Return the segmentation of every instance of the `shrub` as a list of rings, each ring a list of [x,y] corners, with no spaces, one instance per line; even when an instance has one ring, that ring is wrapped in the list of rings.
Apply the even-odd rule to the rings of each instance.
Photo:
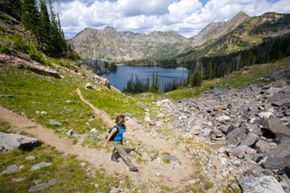
[[[45,58],[42,53],[37,50],[36,47],[32,46],[31,45],[29,52],[29,57],[34,60],[39,62],[45,65],[49,65],[49,63]]]
[[[0,52],[6,54],[11,55],[12,54],[12,50],[7,46],[2,44],[0,44]]]

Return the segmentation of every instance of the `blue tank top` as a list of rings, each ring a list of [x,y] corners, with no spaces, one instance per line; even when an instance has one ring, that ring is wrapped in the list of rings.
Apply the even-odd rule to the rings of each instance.
[[[118,128],[115,135],[114,136],[113,140],[111,141],[123,141],[123,134],[125,131],[124,127],[122,126],[116,125],[117,129]]]

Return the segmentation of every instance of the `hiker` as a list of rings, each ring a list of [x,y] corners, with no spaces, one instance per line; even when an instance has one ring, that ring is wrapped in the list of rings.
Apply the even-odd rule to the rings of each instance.
[[[108,142],[111,141],[113,142],[114,149],[112,153],[111,160],[117,162],[119,162],[118,158],[121,157],[126,164],[129,168],[130,171],[134,172],[138,172],[138,169],[133,165],[131,161],[128,157],[128,154],[126,150],[123,146],[123,134],[126,130],[125,121],[125,117],[124,115],[120,115],[116,117],[116,122],[115,120],[116,125],[109,131],[109,134],[103,145],[104,147],[105,148]]]

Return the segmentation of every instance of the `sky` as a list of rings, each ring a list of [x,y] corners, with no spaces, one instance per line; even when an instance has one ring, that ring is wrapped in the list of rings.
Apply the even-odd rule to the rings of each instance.
[[[55,9],[59,14],[61,22],[66,38],[70,38],[74,36],[82,30],[88,27],[96,29],[102,29],[108,26],[112,26],[118,31],[129,31],[141,33],[149,33],[153,31],[174,31],[186,37],[190,37],[196,34],[211,22],[225,21],[236,15],[240,10],[251,16],[261,15],[266,12],[273,11],[281,13],[290,13],[290,0],[60,0],[53,0]]]

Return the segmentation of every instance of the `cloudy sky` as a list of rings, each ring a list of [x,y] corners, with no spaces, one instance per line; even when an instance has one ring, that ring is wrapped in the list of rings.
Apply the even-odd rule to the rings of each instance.
[[[265,12],[272,11],[284,13],[290,13],[290,0],[60,0],[53,0],[56,11],[60,14],[60,18],[66,37],[70,38],[85,28],[89,27],[97,29],[101,29],[107,26],[112,26],[119,31],[130,31],[144,33],[148,33],[152,31],[168,31],[173,30],[187,37],[195,35],[210,22],[227,20],[242,10],[250,16],[259,15]]]

